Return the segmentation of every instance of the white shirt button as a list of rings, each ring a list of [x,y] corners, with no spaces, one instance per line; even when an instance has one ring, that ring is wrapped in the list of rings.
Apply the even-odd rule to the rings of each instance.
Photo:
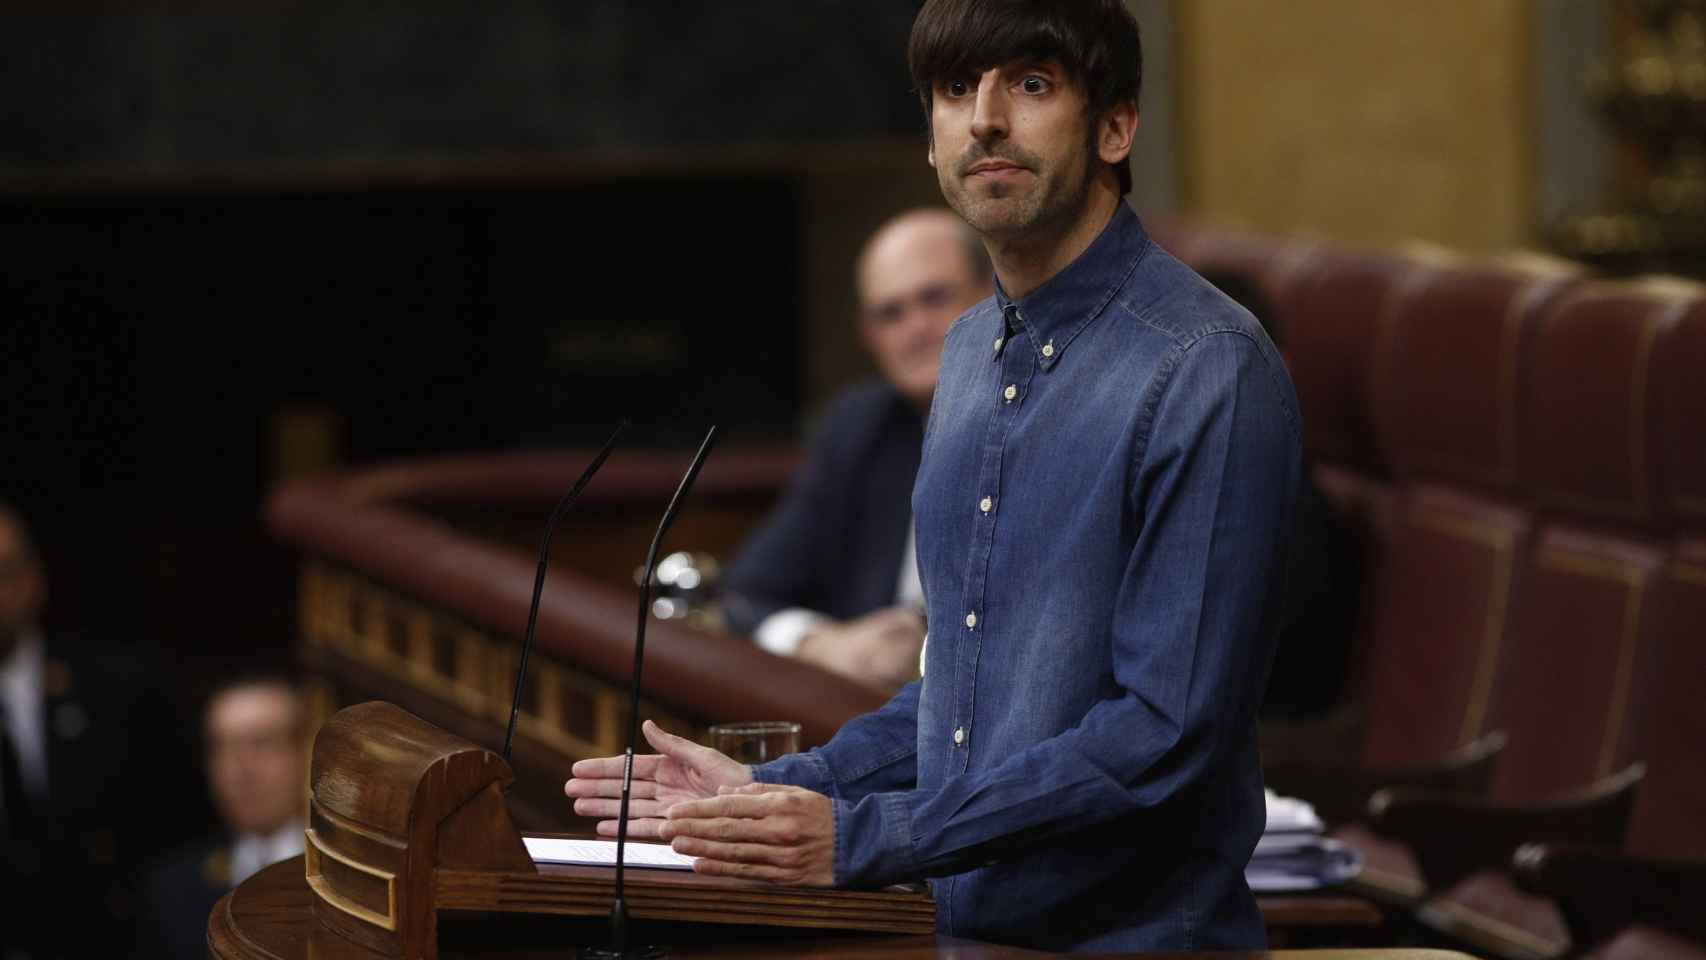
[[[968,613],[965,618],[965,624],[967,628],[975,628],[978,621],[978,616],[974,613]]]
[[[1018,393],[1016,386],[1009,384],[1003,392],[1003,396],[1006,401],[1010,402],[1016,398]]]
[[[957,727],[953,734],[953,741],[956,746],[963,745],[966,738],[966,734],[963,727]]]
[[[1054,347],[1051,340],[1041,348],[1042,355],[1046,358],[1052,357],[1054,353]]]
[[[979,503],[980,511],[986,514],[992,510],[993,505],[993,501],[991,497],[985,496]]]

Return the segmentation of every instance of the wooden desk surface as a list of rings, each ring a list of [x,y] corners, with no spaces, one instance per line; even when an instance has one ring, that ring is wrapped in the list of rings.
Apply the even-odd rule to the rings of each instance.
[[[313,898],[305,882],[302,858],[297,857],[264,869],[218,902],[209,920],[208,939],[211,957],[223,960],[372,960],[381,955],[319,930],[312,917]],[[1051,955],[1037,951],[932,936],[894,937],[799,938],[791,934],[712,945],[669,942],[671,957],[795,957],[807,960],[1013,960]],[[511,920],[496,926],[460,926],[448,917],[441,936],[440,957],[444,960],[526,960],[565,957],[564,941],[555,937],[539,943],[540,929]],[[1440,950],[1361,950],[1291,951],[1175,955],[1206,960],[1466,960],[1464,955]],[[1345,905],[1355,898],[1265,898],[1264,909],[1293,910],[1298,920],[1327,924],[1332,916],[1360,917],[1361,910]],[[1137,955],[1077,954],[1086,958]],[[1166,960],[1167,954],[1144,954],[1157,960]],[[570,928],[555,921],[556,932]]]

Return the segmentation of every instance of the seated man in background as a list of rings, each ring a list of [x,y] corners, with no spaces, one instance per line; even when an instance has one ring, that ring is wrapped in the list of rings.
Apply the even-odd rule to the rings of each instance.
[[[740,551],[724,577],[724,612],[731,629],[748,634],[771,653],[796,656],[875,687],[893,689],[916,674],[924,626],[912,540],[911,493],[920,458],[924,422],[934,390],[943,338],[952,321],[992,292],[990,267],[981,240],[953,213],[940,208],[914,210],[887,221],[868,241],[857,264],[861,338],[884,380],[852,388],[835,399],[802,466],[777,508]]]
[[[171,715],[147,656],[130,645],[95,645],[43,626],[49,590],[47,570],[20,513],[0,501],[0,957],[13,958],[120,955],[130,947],[137,910],[132,880],[161,837],[172,838],[174,826]],[[86,922],[65,922],[72,915],[84,916]]]
[[[180,849],[151,872],[147,885],[152,955],[163,957],[205,956],[208,915],[220,897],[259,869],[303,852],[307,786],[306,711],[295,685],[281,676],[258,675],[225,682],[209,698],[204,712],[205,764],[214,802],[226,832]]]

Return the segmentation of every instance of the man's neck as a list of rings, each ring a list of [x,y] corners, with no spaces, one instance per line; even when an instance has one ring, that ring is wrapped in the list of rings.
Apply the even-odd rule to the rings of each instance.
[[[1118,192],[1102,177],[1096,177],[1090,185],[1081,215],[1057,229],[1041,229],[1024,235],[1006,236],[986,236],[986,245],[1002,289],[1010,299],[1019,300],[1029,295],[1067,267],[1092,244],[1109,222],[1122,200]]]

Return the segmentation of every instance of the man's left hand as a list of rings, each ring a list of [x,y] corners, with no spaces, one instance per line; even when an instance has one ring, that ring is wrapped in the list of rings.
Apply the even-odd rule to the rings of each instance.
[[[831,886],[834,878],[833,806],[830,797],[798,787],[772,784],[753,784],[736,788],[724,788],[717,797],[678,803],[670,807],[658,833],[678,853],[698,857],[693,869],[698,873],[764,880],[785,885]]]

